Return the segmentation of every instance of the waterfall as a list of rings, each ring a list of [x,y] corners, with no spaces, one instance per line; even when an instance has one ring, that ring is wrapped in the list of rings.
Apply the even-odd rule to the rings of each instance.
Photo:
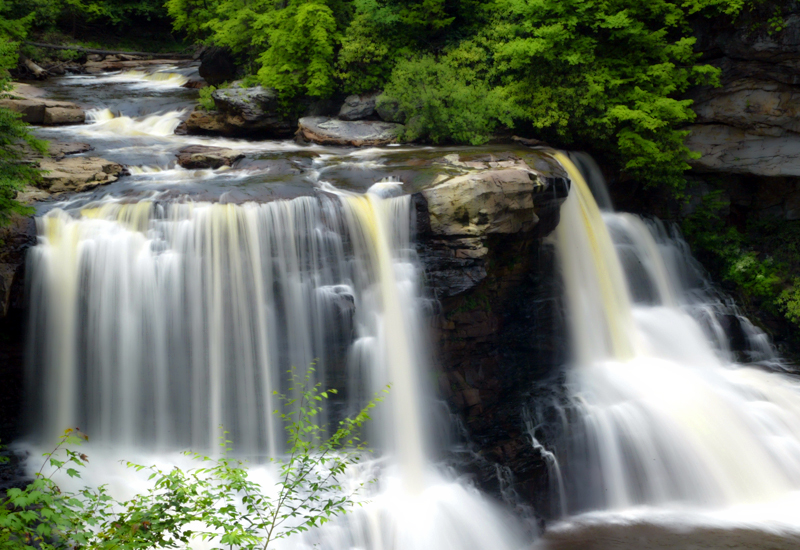
[[[679,235],[669,231],[661,224],[599,208],[581,172],[564,154],[555,154],[572,179],[572,190],[563,206],[555,240],[563,277],[574,353],[567,374],[568,405],[560,405],[552,445],[567,485],[569,511],[625,509],[641,505],[682,509],[707,509],[779,501],[800,489],[800,381],[780,372],[780,364],[765,338],[709,286]],[[746,364],[737,364],[723,326],[733,317],[747,336]]]
[[[410,247],[410,197],[383,198],[369,194],[361,196],[309,197],[259,204],[166,203],[108,203],[82,210],[76,218],[58,209],[39,219],[40,244],[31,252],[31,379],[42,380],[40,419],[33,420],[44,436],[53,437],[67,427],[80,426],[95,439],[160,450],[185,447],[212,449],[221,424],[230,429],[236,444],[250,452],[278,453],[279,428],[273,419],[272,391],[280,388],[290,365],[302,370],[314,362],[318,379],[327,384],[351,377],[351,411],[389,383],[395,384],[390,401],[395,408],[377,434],[397,434],[405,463],[420,475],[424,439],[418,416],[421,406],[417,370],[425,366],[418,335],[418,274]],[[385,447],[393,445],[391,438],[375,443]]]

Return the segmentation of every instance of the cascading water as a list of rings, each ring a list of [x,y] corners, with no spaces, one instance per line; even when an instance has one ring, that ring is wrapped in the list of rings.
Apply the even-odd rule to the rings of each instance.
[[[682,240],[655,222],[647,223],[634,216],[600,210],[580,170],[563,154],[556,155],[573,180],[570,195],[563,205],[555,239],[563,276],[574,351],[566,382],[567,401],[559,400],[550,410],[552,432],[548,442],[558,461],[568,508],[571,513],[589,510],[644,510],[643,515],[658,516],[659,511],[689,511],[696,516],[745,507],[769,530],[771,521],[783,522],[781,527],[796,530],[798,523],[780,512],[800,491],[800,381],[776,370],[778,362],[765,337],[710,290]],[[723,328],[733,320],[745,336],[747,357],[757,365],[736,364]],[[539,402],[536,417],[547,417],[547,405]],[[757,515],[751,507],[765,506]]]

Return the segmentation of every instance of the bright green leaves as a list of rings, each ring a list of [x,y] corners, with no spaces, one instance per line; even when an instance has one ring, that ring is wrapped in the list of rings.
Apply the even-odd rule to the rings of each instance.
[[[708,8],[736,10],[736,1],[700,0],[682,3],[671,0],[655,0],[645,3],[632,0],[595,1],[577,0],[496,0],[496,23],[490,31],[488,43],[494,53],[494,77],[507,89],[524,118],[535,127],[554,132],[562,143],[587,142],[616,156],[625,171],[644,182],[682,188],[690,152],[682,143],[686,133],[679,129],[694,120],[690,102],[675,97],[693,84],[713,82],[716,74],[713,68],[694,65],[698,55],[693,51],[695,39],[688,36],[687,16],[695,11]]]
[[[256,20],[255,28],[262,31],[269,48],[257,58],[261,65],[257,75],[263,85],[275,88],[283,98],[304,95],[318,97],[329,97],[335,89],[334,75],[335,47],[338,42],[337,25],[332,10],[325,3],[312,1],[291,5],[284,9],[265,14]]]
[[[437,61],[431,56],[400,62],[394,72],[392,79],[386,88],[382,101],[397,101],[400,111],[412,114],[407,118],[403,138],[409,140],[425,138],[437,143],[453,141],[477,145],[487,142],[499,124],[512,125],[512,119],[509,105],[501,88],[490,89],[486,82],[453,65],[451,60]]]

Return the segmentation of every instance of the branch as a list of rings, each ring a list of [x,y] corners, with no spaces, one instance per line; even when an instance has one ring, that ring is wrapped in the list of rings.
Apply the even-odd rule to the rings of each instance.
[[[24,44],[41,48],[60,50],[70,50],[88,53],[106,55],[127,55],[163,58],[167,59],[171,58],[178,59],[189,59],[193,58],[193,54],[171,53],[172,52],[164,53],[125,51],[106,50],[86,48],[78,46],[66,46],[25,41]]]

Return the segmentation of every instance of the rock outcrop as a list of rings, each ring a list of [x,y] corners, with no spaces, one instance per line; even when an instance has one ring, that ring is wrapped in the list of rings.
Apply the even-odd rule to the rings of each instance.
[[[425,267],[426,287],[432,292],[441,308],[435,318],[432,336],[438,368],[437,375],[439,393],[448,403],[452,412],[462,418],[468,441],[480,451],[458,467],[472,473],[483,488],[499,495],[498,467],[513,473],[514,489],[542,514],[548,501],[547,462],[531,446],[520,414],[535,381],[550,378],[560,364],[564,333],[558,314],[552,251],[542,240],[557,226],[559,207],[568,190],[568,181],[558,165],[545,155],[521,148],[508,153],[448,155],[439,161],[439,178],[415,195],[419,257]]]
[[[22,120],[30,124],[41,125],[83,124],[85,120],[85,111],[77,105],[72,103],[39,98],[13,98],[11,99],[0,99],[0,106],[7,108],[22,115]]]
[[[376,121],[344,121],[327,117],[316,116],[300,118],[297,136],[308,141],[324,145],[357,146],[378,146],[396,143],[403,128],[400,124]]]
[[[243,137],[288,137],[294,132],[296,121],[284,114],[280,109],[277,92],[273,89],[260,87],[245,88],[235,86],[215,91],[212,94],[217,110],[213,111],[195,110],[176,133],[221,135]]]
[[[698,116],[687,143],[691,149],[701,152],[702,157],[690,163],[699,171],[729,173],[773,177],[800,175],[797,153],[800,149],[800,49],[800,15],[794,14],[785,18],[782,31],[773,32],[766,23],[755,20],[736,25],[717,24],[699,30],[699,48],[704,51],[705,61],[718,66],[722,72],[722,88],[702,87],[693,90],[686,96],[694,101],[694,109]]]
[[[425,236],[426,249],[423,255],[427,266],[428,285],[437,297],[456,296],[471,289],[487,276],[486,261],[490,251],[489,241],[493,238],[519,238],[534,239],[553,230],[558,220],[558,206],[565,196],[568,188],[565,177],[544,174],[513,153],[496,155],[482,155],[463,162],[457,154],[442,158],[442,173],[432,185],[420,192],[417,201],[420,234]]]
[[[196,145],[187,147],[179,151],[177,155],[177,161],[180,166],[187,169],[216,169],[226,166],[230,167],[238,160],[244,157],[243,153],[230,149],[207,146]]]
[[[380,92],[370,94],[352,95],[347,97],[339,111],[338,118],[348,121],[363,120],[372,117],[376,112],[376,104],[377,98]]]
[[[105,185],[116,181],[123,171],[123,167],[119,164],[97,157],[68,157],[63,159],[45,158],[40,161],[40,167],[47,172],[42,174],[41,188],[51,193],[58,193],[71,191],[78,192],[89,190],[101,185]]]

